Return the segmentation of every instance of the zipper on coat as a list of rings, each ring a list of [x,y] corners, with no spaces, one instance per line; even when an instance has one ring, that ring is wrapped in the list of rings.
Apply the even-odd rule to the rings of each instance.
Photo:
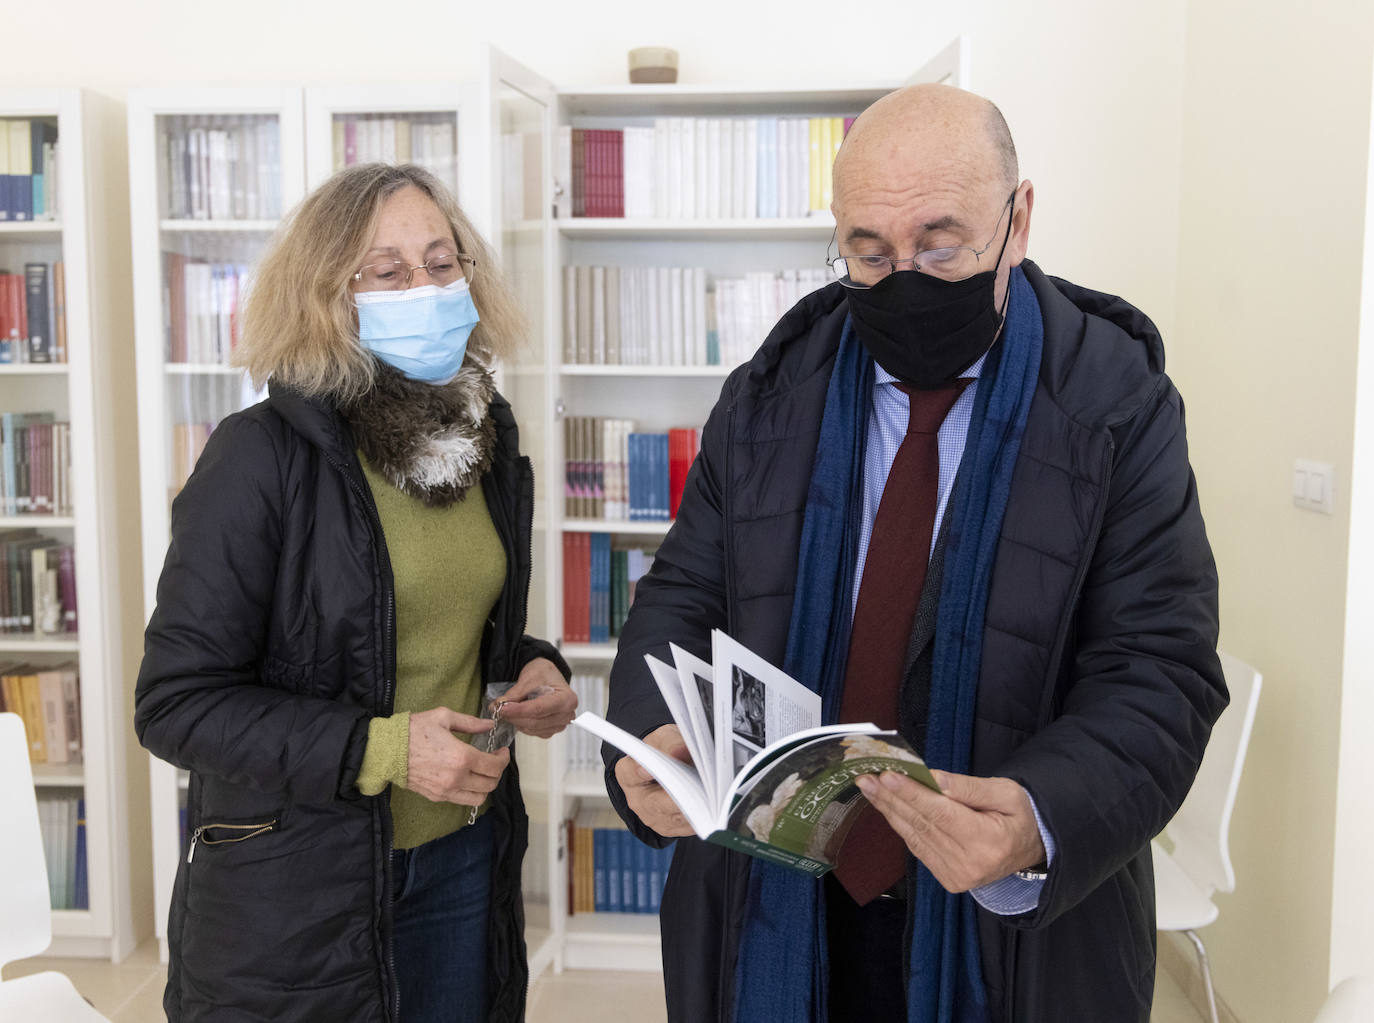
[[[367,512],[377,540],[379,555],[384,595],[384,615],[382,635],[382,654],[384,674],[381,713],[390,715],[394,709],[395,669],[395,606],[394,577],[388,582],[391,572],[389,554],[379,514],[370,493],[363,488],[344,464],[325,452],[326,459],[340,472]],[[393,824],[388,800],[377,800],[381,820],[383,854],[388,861],[383,870],[383,898],[386,909],[394,922],[394,902],[389,861],[393,838]],[[387,975],[391,988],[390,1008],[393,1021],[400,1019],[400,998],[395,961],[394,939],[389,929],[383,928]]]
[[[187,864],[192,862],[198,842],[205,845],[213,845],[236,844],[275,830],[278,824],[278,819],[274,818],[268,821],[244,824],[236,823],[211,823],[201,825],[195,828],[192,834],[187,856]],[[236,832],[232,837],[213,839],[205,837],[205,832],[213,829],[220,829]]]

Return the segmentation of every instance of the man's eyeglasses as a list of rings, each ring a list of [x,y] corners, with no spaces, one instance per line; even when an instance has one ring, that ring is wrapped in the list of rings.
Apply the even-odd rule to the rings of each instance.
[[[907,263],[913,269],[950,282],[962,281],[978,273],[981,267],[980,257],[997,241],[1002,218],[1000,214],[992,238],[983,248],[976,250],[967,246],[942,247],[925,250],[909,258],[895,259],[881,255],[856,255],[828,258],[827,263],[838,281],[846,287],[854,289],[868,289]],[[1015,195],[1014,190],[1003,205],[1003,215],[1012,206]]]
[[[445,253],[433,257],[423,264],[412,266],[402,260],[391,260],[362,266],[352,277],[360,286],[360,290],[369,291],[405,290],[409,288],[415,271],[424,269],[430,283],[443,287],[453,283],[462,277],[472,282],[477,264],[474,258],[460,253]]]

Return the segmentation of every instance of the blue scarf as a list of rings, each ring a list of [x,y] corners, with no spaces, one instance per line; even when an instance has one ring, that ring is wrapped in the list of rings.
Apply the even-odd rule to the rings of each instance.
[[[1020,268],[1011,272],[1008,314],[1001,341],[987,362],[979,384],[958,477],[946,513],[945,563],[933,650],[932,689],[926,759],[931,768],[968,773],[988,585],[1014,469],[1038,375],[1044,328],[1038,301]],[[784,668],[792,676],[820,691],[825,722],[837,720],[847,654],[854,566],[861,515],[864,445],[872,384],[872,363],[847,320],[830,378],[800,544],[796,588]],[[819,883],[799,872],[754,859],[751,866],[746,917],[735,974],[735,1023],[822,1023],[828,1017],[824,904]],[[973,899],[944,891],[922,864],[917,864],[908,991],[908,1023],[985,1023],[987,1012]]]

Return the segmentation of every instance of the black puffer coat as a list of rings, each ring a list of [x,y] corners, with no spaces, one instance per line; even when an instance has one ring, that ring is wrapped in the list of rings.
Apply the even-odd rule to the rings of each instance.
[[[396,663],[393,579],[380,522],[346,422],[329,408],[274,385],[268,401],[228,418],[215,430],[192,477],[173,504],[171,540],[137,686],[135,728],[151,752],[192,772],[187,816],[197,838],[177,874],[168,929],[171,957],[165,1006],[170,1021],[310,1021],[395,1023],[396,988],[391,953],[390,815],[387,797],[362,797],[355,788],[370,718],[392,712]],[[541,655],[568,669],[551,645],[523,636],[529,580],[533,482],[508,403],[498,395],[490,407],[498,431],[493,466],[469,500],[484,496],[507,555],[507,577],[483,639],[483,679],[514,679],[525,662]],[[492,1022],[523,1020],[527,977],[519,880],[528,827],[513,759],[492,801],[496,840],[487,953]]]
[[[1014,778],[1031,793],[1058,847],[1037,911],[1009,919],[978,910],[986,986],[995,1023],[1148,1023],[1155,967],[1154,895],[1149,842],[1182,803],[1226,695],[1217,657],[1217,580],[1187,456],[1181,399],[1163,371],[1163,345],[1148,318],[1121,300],[1047,277],[1029,262],[1022,265],[1041,305],[1046,339],[1039,378],[1016,469],[990,584],[970,773]],[[807,297],[782,320],[750,363],[732,374],[708,423],[675,524],[638,589],[612,672],[610,718],[638,736],[670,720],[641,656],[673,642],[709,659],[709,630],[720,626],[776,665],[784,659],[807,493],[827,387],[847,310],[839,284]],[[748,870],[747,857],[695,839],[680,839],[661,908],[669,1018],[676,1023],[730,1021]],[[627,808],[613,773],[615,751],[607,747],[607,788],[626,822],[646,840],[660,844]]]

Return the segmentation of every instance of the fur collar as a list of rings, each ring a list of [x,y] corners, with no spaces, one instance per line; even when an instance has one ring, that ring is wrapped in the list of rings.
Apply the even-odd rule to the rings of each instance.
[[[457,377],[446,385],[435,385],[410,379],[379,360],[374,385],[367,393],[341,410],[353,430],[360,450],[371,466],[398,489],[432,507],[446,507],[460,500],[491,466],[496,429],[489,412],[495,389],[487,361],[470,348]]]

